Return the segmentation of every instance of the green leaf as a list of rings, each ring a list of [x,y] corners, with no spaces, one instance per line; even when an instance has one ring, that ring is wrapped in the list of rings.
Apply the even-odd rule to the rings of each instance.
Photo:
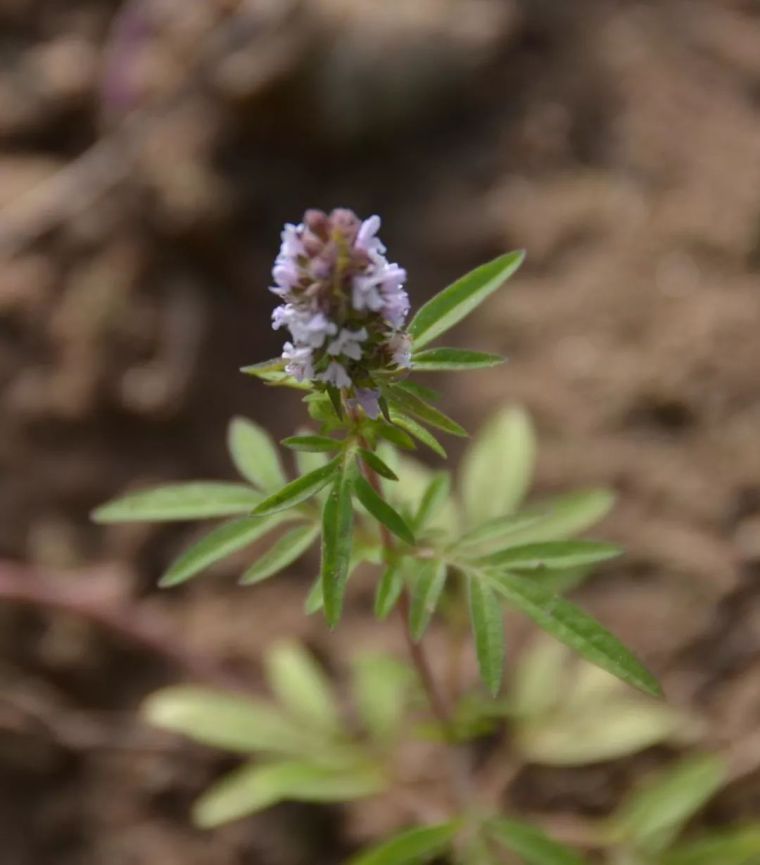
[[[309,452],[326,452],[338,450],[341,446],[341,442],[335,439],[325,436],[308,434],[293,436],[283,439],[281,443],[285,446],[291,449]]]
[[[352,466],[347,462],[348,456],[344,455],[340,471],[328,496],[323,509],[321,576],[325,614],[330,627],[334,627],[340,619],[345,589],[349,574],[351,559],[353,516],[352,491]]]
[[[354,485],[356,496],[365,509],[388,529],[408,544],[414,544],[415,540],[410,528],[396,510],[383,500],[363,476],[357,475]]]
[[[612,835],[614,839],[634,844],[637,848],[650,854],[657,854],[666,848],[680,831],[681,827],[705,805],[725,783],[727,774],[725,765],[719,758],[709,755],[702,755],[688,758],[641,790],[634,793],[612,818]]]
[[[756,865],[760,860],[760,825],[756,824],[743,827],[719,831],[695,841],[682,844],[666,853],[660,861],[660,865]]]
[[[436,295],[419,309],[410,324],[408,330],[413,340],[415,349],[419,349],[453,327],[501,286],[520,266],[524,258],[524,251],[514,251],[502,255],[493,260],[474,269]]]
[[[243,367],[239,370],[245,374],[268,380],[274,375],[284,376],[285,360],[280,356]]]
[[[378,619],[383,620],[392,612],[404,588],[404,581],[401,569],[401,559],[390,564],[385,570],[377,585],[374,604],[374,614]]]
[[[477,561],[481,565],[504,567],[517,570],[552,569],[564,569],[593,564],[619,556],[622,551],[619,547],[608,543],[580,540],[576,541],[553,541],[509,547],[503,550],[487,555]]]
[[[584,860],[574,851],[550,838],[538,828],[514,819],[494,818],[487,823],[487,830],[494,840],[506,849],[520,856],[526,865],[584,865]]]
[[[458,545],[464,547],[490,547],[496,544],[501,546],[561,540],[586,530],[603,518],[612,508],[615,498],[610,491],[602,489],[590,489],[559,496],[531,506],[513,515],[499,515],[475,526],[464,534]]]
[[[383,420],[374,420],[373,426],[376,433],[381,437],[404,450],[415,450],[416,448],[413,440],[407,432],[398,425],[393,424]]]
[[[527,413],[519,407],[509,407],[501,410],[483,426],[463,456],[461,466],[461,492],[466,515],[469,523],[476,523],[513,512],[521,501],[530,485],[533,474],[536,448],[533,428]],[[488,496],[482,493],[488,489]]]
[[[261,495],[244,484],[200,481],[174,484],[128,494],[100,506],[92,512],[92,519],[98,523],[139,522],[144,521],[179,521],[212,518],[247,513],[261,500]]]
[[[437,472],[431,479],[422,496],[413,520],[413,529],[416,531],[425,527],[431,522],[447,500],[450,492],[451,478],[449,472]]]
[[[407,699],[414,676],[408,666],[390,657],[383,655],[363,655],[353,661],[353,692],[360,715],[366,729],[375,739],[386,740],[400,732],[402,721],[407,705]]]
[[[688,720],[664,702],[640,695],[605,671],[584,662],[569,665],[565,648],[552,643],[552,648],[560,650],[557,669],[548,671],[548,678],[538,679],[531,687],[544,689],[546,702],[538,713],[517,720],[515,742],[517,750],[532,763],[556,766],[581,766],[625,757],[668,740],[682,741],[689,728]],[[511,694],[525,697],[525,677],[528,670],[523,670],[517,687],[511,688]],[[538,670],[534,661],[532,673],[540,675],[546,671]]]
[[[163,588],[177,585],[188,580],[210,565],[249,545],[286,519],[292,519],[290,514],[272,518],[247,517],[218,526],[182,553],[170,566],[159,581],[159,586]]]
[[[405,389],[393,385],[385,388],[384,392],[389,404],[399,410],[404,414],[408,414],[422,422],[455,436],[464,437],[468,435],[465,429],[455,421],[417,395]]]
[[[205,745],[237,753],[249,753],[260,751],[283,754],[308,755],[318,747],[320,741],[307,727],[290,719],[270,704],[198,686],[175,686],[160,690],[149,697],[143,705],[141,713],[149,724],[180,734]]]
[[[321,576],[320,574],[314,581],[304,602],[304,610],[307,615],[312,615],[323,608],[323,590]]]
[[[432,434],[427,429],[405,414],[394,411],[390,413],[394,424],[406,433],[418,440],[443,459],[447,459],[447,454],[444,448]]]
[[[590,489],[575,492],[550,499],[527,508],[521,513],[526,517],[533,517],[533,522],[515,530],[506,536],[510,544],[560,540],[585,531],[605,517],[613,507],[615,500],[614,494],[606,489]]]
[[[358,453],[362,461],[379,475],[389,480],[398,481],[398,476],[377,454],[365,449],[359,449]]]
[[[459,828],[459,823],[455,821],[430,826],[414,828],[401,833],[377,846],[363,852],[351,859],[348,865],[423,865],[443,853],[451,844]]]
[[[294,507],[312,497],[331,481],[335,474],[341,461],[341,457],[337,457],[325,465],[287,484],[279,490],[263,500],[253,511],[253,515],[267,515]]]
[[[492,367],[505,362],[505,358],[499,355],[453,348],[437,348],[420,351],[414,354],[412,358],[412,369],[422,372],[433,371],[449,371],[475,369]]]
[[[623,644],[598,622],[565,599],[547,590],[532,579],[506,573],[485,572],[485,575],[494,590],[504,598],[510,606],[517,608],[530,618],[540,627],[592,662],[626,682],[653,696],[661,696],[661,690],[657,681]]]
[[[244,478],[263,490],[268,491],[276,489],[286,482],[279,455],[269,434],[262,428],[248,419],[237,417],[232,420],[228,429],[228,448],[236,468]]]
[[[299,644],[289,641],[278,644],[265,655],[265,666],[268,682],[282,705],[292,714],[307,722],[332,733],[337,732],[342,729],[336,700],[328,679],[324,672],[311,655]]]
[[[438,605],[446,580],[447,567],[444,561],[432,560],[425,561],[415,560],[417,571],[414,575],[412,586],[412,594],[410,614],[410,630],[415,641],[419,641],[423,636]]]
[[[493,697],[498,694],[502,681],[505,649],[503,619],[502,611],[498,602],[489,588],[478,577],[466,576],[470,619],[475,639],[476,651],[481,678]]]
[[[311,524],[296,526],[277,540],[274,545],[246,570],[240,579],[240,584],[246,585],[260,582],[285,568],[297,559],[310,547],[320,531],[319,527]]]
[[[342,802],[375,794],[384,788],[386,782],[375,767],[359,766],[337,770],[303,761],[289,761],[265,765],[253,765],[245,766],[229,774],[207,791],[196,803],[193,810],[193,820],[203,828],[209,828],[254,813],[284,800],[319,802]]]

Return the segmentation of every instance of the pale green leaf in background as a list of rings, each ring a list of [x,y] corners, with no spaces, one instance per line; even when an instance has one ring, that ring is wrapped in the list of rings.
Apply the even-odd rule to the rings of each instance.
[[[100,506],[92,512],[92,519],[99,523],[109,523],[151,521],[179,521],[212,518],[247,513],[261,501],[261,495],[246,484],[198,481],[173,484],[127,494]]]
[[[289,641],[277,644],[265,655],[265,669],[270,686],[282,705],[292,714],[329,732],[338,732],[341,726],[337,702],[328,678],[310,653],[299,644]]]
[[[447,568],[446,563],[438,560],[421,561],[416,559],[410,564],[412,583],[412,594],[410,614],[410,630],[415,641],[419,641],[423,636],[438,605],[446,580]]]
[[[269,550],[250,566],[246,569],[239,582],[244,585],[257,583],[282,570],[303,555],[319,535],[320,530],[319,526],[311,524],[296,526],[278,539]]]
[[[394,608],[404,588],[404,582],[401,565],[401,561],[396,561],[387,566],[377,584],[374,605],[374,615],[381,620],[386,618]]]
[[[441,471],[434,474],[424,491],[413,519],[413,530],[419,530],[434,522],[436,516],[449,497],[451,482],[450,473]]]
[[[406,702],[414,676],[409,667],[390,657],[383,655],[362,655],[353,661],[353,694],[363,723],[368,732],[377,739],[386,740],[399,732],[406,708]]]
[[[378,793],[385,787],[385,781],[378,769],[368,766],[333,769],[303,761],[291,761],[262,765],[248,765],[234,771],[223,778],[202,795],[193,808],[193,818],[197,825],[208,828],[246,816],[285,800],[317,802],[342,802]]]
[[[415,349],[419,349],[453,327],[499,288],[520,266],[524,258],[524,251],[513,251],[502,255],[474,269],[444,289],[423,305],[416,313],[409,326],[409,332],[412,337]]]
[[[258,751],[296,755],[308,755],[318,747],[319,741],[307,727],[290,719],[271,704],[199,686],[174,686],[155,692],[144,702],[141,713],[150,724],[185,736],[206,745],[238,753],[251,753]]]
[[[533,476],[536,448],[534,431],[527,413],[519,407],[508,407],[500,411],[483,426],[462,458],[461,471],[461,494],[469,525],[513,512],[518,507],[530,485]]]
[[[182,583],[199,573],[208,566],[249,545],[279,524],[296,516],[280,514],[270,517],[247,517],[218,526],[182,553],[170,566],[158,582],[160,587],[169,587]]]
[[[366,851],[351,859],[348,865],[423,865],[444,852],[452,843],[459,828],[458,822],[452,821],[447,823],[410,829]]]
[[[247,419],[238,417],[232,420],[228,429],[228,448],[234,463],[240,474],[256,486],[267,492],[274,490],[285,484],[286,480],[277,450],[269,434],[258,425]]]

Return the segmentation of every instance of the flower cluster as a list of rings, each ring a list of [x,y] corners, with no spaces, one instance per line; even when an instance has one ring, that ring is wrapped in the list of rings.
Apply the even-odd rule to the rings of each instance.
[[[409,299],[404,287],[406,271],[386,259],[384,246],[377,235],[381,220],[377,215],[362,221],[349,209],[335,209],[329,215],[319,210],[307,210],[301,225],[287,224],[282,233],[282,245],[273,269],[274,286],[270,289],[284,301],[273,311],[273,328],[287,327],[292,338],[282,348],[286,371],[299,381],[309,380],[345,390],[371,414],[376,413],[377,395],[373,385],[372,372],[380,369],[407,368],[410,364],[411,341],[403,329],[409,309]]]

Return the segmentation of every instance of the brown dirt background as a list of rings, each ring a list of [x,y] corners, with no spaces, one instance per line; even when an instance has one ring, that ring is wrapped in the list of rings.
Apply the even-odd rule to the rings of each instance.
[[[300,417],[298,400],[247,381],[236,368],[277,352],[266,286],[281,224],[313,205],[382,213],[385,241],[408,272],[417,303],[469,267],[508,247],[527,247],[529,261],[508,288],[456,332],[455,341],[509,354],[507,368],[442,381],[447,409],[471,428],[503,401],[522,402],[533,413],[540,438],[538,490],[609,484],[621,495],[606,532],[631,552],[580,592],[584,603],[639,651],[664,682],[670,698],[708,720],[707,744],[726,747],[750,769],[707,814],[716,825],[760,812],[760,590],[760,5],[752,0],[575,0],[450,0],[314,2],[3,0],[0,4],[0,517],[0,858],[5,865],[241,865],[339,861],[382,815],[290,806],[209,834],[188,825],[188,803],[225,764],[214,755],[154,739],[131,715],[149,690],[183,676],[172,663],[76,616],[15,603],[4,586],[51,571],[56,586],[109,609],[133,599],[141,621],[163,639],[259,684],[259,652],[279,634],[300,634],[340,673],[356,645],[398,645],[393,628],[368,624],[366,597],[357,592],[346,627],[333,637],[299,613],[310,567],[252,591],[238,590],[224,573],[168,594],[153,589],[162,568],[196,530],[192,527],[95,527],[87,521],[90,508],[128,486],[195,477],[233,477],[222,443],[228,417],[245,413],[284,435]],[[528,811],[604,813],[650,754],[626,767],[531,775],[518,789]]]

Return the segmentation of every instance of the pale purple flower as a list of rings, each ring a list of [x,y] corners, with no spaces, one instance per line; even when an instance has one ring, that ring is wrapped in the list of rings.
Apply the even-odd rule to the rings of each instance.
[[[381,255],[386,251],[385,247],[376,235],[381,225],[381,220],[379,216],[373,215],[362,222],[356,237],[355,246],[356,248],[368,253],[377,253]]]
[[[299,382],[304,380],[312,379],[314,375],[312,351],[309,347],[295,347],[291,342],[286,342],[283,347],[282,358],[288,361],[285,367],[285,371]]]
[[[316,378],[338,388],[351,388],[352,382],[346,371],[345,367],[340,363],[336,361],[331,361],[324,372],[318,374]]]
[[[346,328],[341,329],[336,338],[331,341],[327,347],[327,353],[333,356],[342,355],[355,360],[361,359],[362,353],[361,343],[366,340],[368,335],[366,329],[362,327],[358,330],[353,330]]]
[[[355,390],[355,397],[348,402],[353,407],[360,405],[368,417],[375,419],[380,415],[379,398],[380,395],[378,390],[357,387]]]
[[[282,350],[287,372],[298,379],[324,382],[344,390],[371,418],[378,415],[378,394],[370,388],[357,388],[353,381],[369,383],[376,368],[409,367],[411,348],[402,331],[409,310],[409,299],[404,287],[407,276],[405,270],[385,257],[386,250],[378,235],[382,220],[376,215],[362,221],[350,210],[339,208],[328,213],[318,210],[308,210],[301,224],[286,224],[281,235],[281,246],[273,268],[271,291],[283,300],[272,314],[273,329],[287,328],[291,339]]]

